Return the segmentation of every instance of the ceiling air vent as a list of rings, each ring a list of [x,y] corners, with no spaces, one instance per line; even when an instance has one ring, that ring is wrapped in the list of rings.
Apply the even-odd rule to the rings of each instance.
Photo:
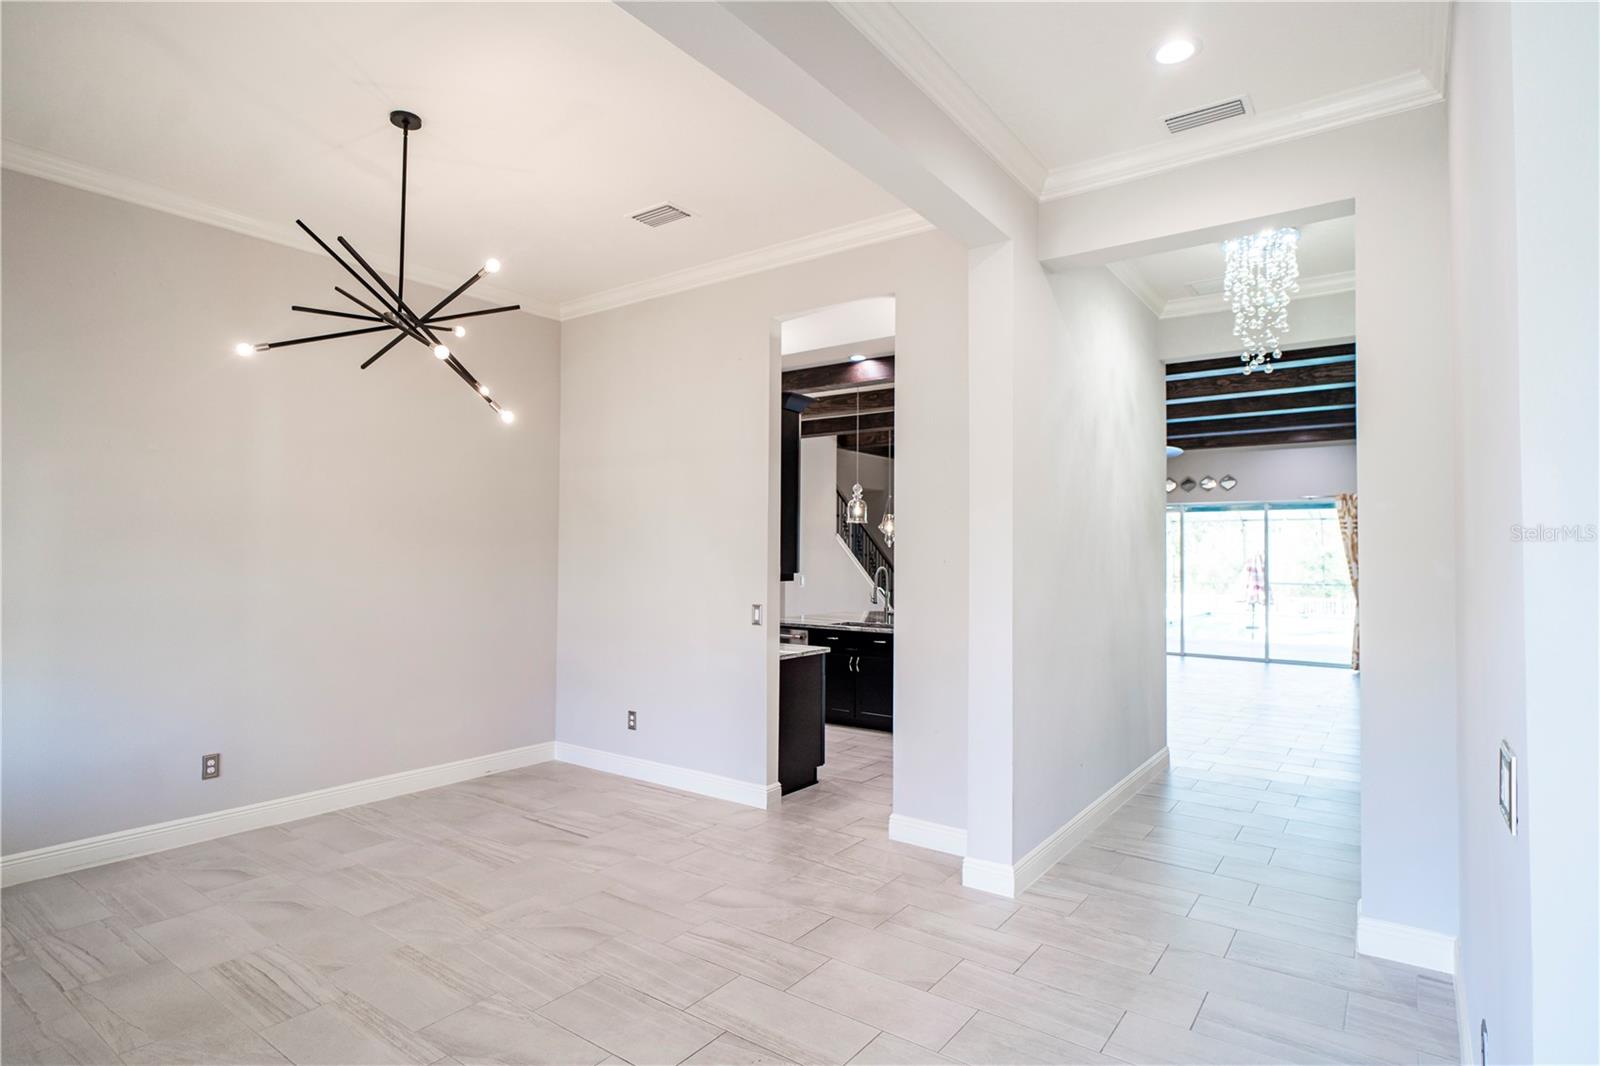
[[[1186,112],[1166,117],[1164,121],[1170,133],[1178,133],[1231,118],[1247,115],[1249,109],[1243,97],[1229,100]]]
[[[689,213],[674,205],[665,203],[632,215],[633,219],[647,226],[657,227],[683,219],[691,217]]]

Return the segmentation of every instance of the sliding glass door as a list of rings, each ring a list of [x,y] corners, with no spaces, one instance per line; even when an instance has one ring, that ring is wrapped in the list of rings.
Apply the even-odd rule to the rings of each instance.
[[[1346,571],[1335,506],[1329,501],[1227,505],[1182,505],[1167,509],[1168,602],[1168,653],[1348,666],[1356,607]]]

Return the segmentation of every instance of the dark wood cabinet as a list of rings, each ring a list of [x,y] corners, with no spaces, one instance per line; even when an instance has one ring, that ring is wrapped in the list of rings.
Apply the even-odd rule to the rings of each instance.
[[[812,402],[811,398],[797,393],[784,393],[780,410],[780,581],[792,581],[799,570],[801,466],[801,438],[800,413]]]
[[[893,715],[893,639],[891,634],[859,631],[811,628],[810,643],[830,648],[826,670],[826,720],[831,723],[892,731]]]
[[[779,767],[780,792],[785,795],[817,783],[817,768],[825,762],[824,733],[824,661],[831,656],[808,655],[780,660]]]

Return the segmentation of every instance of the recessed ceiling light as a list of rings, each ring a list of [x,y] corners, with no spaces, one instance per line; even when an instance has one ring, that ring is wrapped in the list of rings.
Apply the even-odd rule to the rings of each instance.
[[[1154,53],[1154,58],[1157,63],[1165,65],[1173,65],[1186,61],[1196,54],[1199,49],[1199,43],[1195,40],[1187,38],[1174,38],[1162,44]]]
[[[858,362],[863,361],[866,357],[862,354],[853,354],[848,358],[852,362]]]

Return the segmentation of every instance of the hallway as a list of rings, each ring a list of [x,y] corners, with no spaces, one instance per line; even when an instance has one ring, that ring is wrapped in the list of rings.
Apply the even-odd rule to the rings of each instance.
[[[1056,959],[1056,971],[1072,965],[1085,989],[1113,981],[1128,989],[1127,1012],[1102,1051],[1128,1061],[1455,1062],[1457,1041],[1452,984],[1445,976],[1355,955],[1356,902],[1360,893],[1358,681],[1346,670],[1175,657],[1169,659],[1169,773],[1123,807],[1111,821],[1020,898],[1036,936],[1073,954]],[[1204,991],[1191,1025],[1162,1019],[1153,1008],[1182,989]],[[1047,908],[1071,908],[1066,919],[1043,913]]]

